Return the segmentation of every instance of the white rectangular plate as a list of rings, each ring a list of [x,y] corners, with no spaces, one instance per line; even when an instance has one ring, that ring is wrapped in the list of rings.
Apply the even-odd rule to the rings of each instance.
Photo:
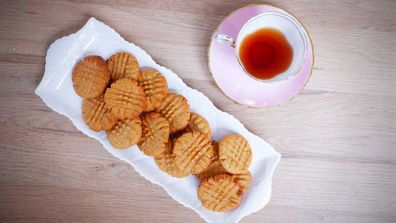
[[[132,165],[139,174],[151,182],[159,185],[174,199],[185,206],[192,209],[208,222],[218,223],[223,222],[237,222],[246,215],[258,211],[266,205],[270,198],[273,172],[280,160],[280,154],[262,139],[248,131],[236,118],[216,108],[208,98],[200,92],[187,86],[174,72],[158,64],[142,49],[132,43],[125,41],[115,30],[92,17],[79,31],[68,36],[56,40],[49,48],[47,52],[44,77],[35,91],[50,108],[70,119],[77,129],[87,135],[96,139],[103,145],[105,149],[116,157]],[[135,56],[142,67],[151,67],[161,72],[167,79],[169,90],[179,93],[187,98],[192,112],[197,112],[208,120],[212,131],[212,139],[218,140],[228,133],[238,133],[244,136],[249,142],[253,151],[252,163],[249,169],[253,176],[253,182],[237,208],[231,211],[223,213],[212,212],[203,207],[197,197],[198,179],[191,175],[185,178],[179,179],[170,176],[158,169],[153,159],[145,155],[135,146],[125,150],[114,149],[109,143],[104,132],[95,132],[90,130],[83,121],[81,113],[82,99],[76,95],[72,85],[71,76],[72,70],[77,61],[90,54],[99,55],[106,59],[118,51],[126,51],[131,53]]]

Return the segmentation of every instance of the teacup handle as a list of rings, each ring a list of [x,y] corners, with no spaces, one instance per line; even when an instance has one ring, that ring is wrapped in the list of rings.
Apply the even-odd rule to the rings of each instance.
[[[215,40],[220,43],[225,44],[233,48],[235,48],[235,42],[233,38],[232,37],[225,34],[216,34],[215,36]]]

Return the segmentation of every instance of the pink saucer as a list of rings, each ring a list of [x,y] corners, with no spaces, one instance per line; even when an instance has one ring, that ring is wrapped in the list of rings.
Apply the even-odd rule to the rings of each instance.
[[[217,34],[226,34],[236,39],[240,29],[249,19],[263,12],[270,11],[275,11],[290,14],[284,10],[270,5],[251,5],[239,9],[231,13],[218,27],[212,36],[208,54],[209,56],[209,68],[216,83],[223,93],[237,103],[252,107],[270,107],[282,104],[291,99],[303,89],[309,79],[313,65],[313,53],[312,42],[307,31],[304,26],[305,35],[308,37],[308,48],[305,61],[300,70],[293,76],[285,80],[274,83],[266,83],[255,80],[245,73],[243,69],[240,65],[236,56],[234,48],[232,48],[216,41],[213,37]]]

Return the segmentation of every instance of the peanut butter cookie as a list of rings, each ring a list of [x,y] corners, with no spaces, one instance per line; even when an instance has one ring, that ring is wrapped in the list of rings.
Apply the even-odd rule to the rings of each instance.
[[[129,78],[136,80],[138,80],[140,74],[140,70],[138,61],[137,60],[133,55],[126,52],[118,52],[109,58],[107,62],[107,67],[111,74],[111,78],[112,82],[119,80],[117,79],[126,78],[124,77]]]
[[[85,99],[82,105],[82,114],[84,122],[86,123],[91,130],[95,131],[108,130],[112,128],[117,122],[117,118],[114,117],[105,107],[104,99],[103,95],[99,96],[100,97],[89,99]]]
[[[127,118],[132,119],[140,115],[140,114],[144,109],[146,105],[146,97],[143,88],[139,86],[137,81],[129,78],[124,78],[118,80],[110,85],[112,86],[105,91],[104,99],[107,107],[113,115],[119,119]]]
[[[252,158],[252,152],[250,146],[248,142],[245,138],[238,134],[229,134],[222,139],[219,143],[219,159],[222,165],[229,173],[236,174],[241,173],[247,170],[250,165]]]
[[[72,75],[72,80],[74,89],[77,95],[83,98],[94,98],[100,96],[104,91],[109,83],[110,79],[110,74],[107,68],[106,63],[102,57],[98,56],[87,56],[82,60],[78,62],[74,68]]]
[[[184,171],[190,172],[194,174],[198,174],[205,170],[209,165],[212,161],[214,156],[214,151],[210,141],[207,136],[202,133],[198,132],[187,132],[182,135],[176,139],[173,152],[175,155],[175,160],[180,169]]]
[[[145,93],[147,98],[147,105],[145,111],[152,111],[156,109],[156,108],[160,106],[167,95],[167,91],[168,92],[166,79],[157,71],[153,69],[143,69],[139,78],[139,85],[143,87]]]
[[[142,137],[139,143],[139,149],[147,155],[155,157],[159,155],[165,151],[166,147],[169,137],[169,123],[166,118],[160,116],[157,112],[152,112],[144,115],[142,119],[142,126],[143,128]]]
[[[190,117],[190,111],[188,103],[185,97],[175,93],[168,93],[163,103],[155,110],[163,116],[167,118],[170,124],[170,133],[174,133],[185,128],[187,125],[189,121]]]
[[[142,132],[141,121],[139,117],[137,117],[133,119],[127,119],[119,120],[115,126],[110,130],[106,131],[107,136],[109,141],[114,148],[123,149],[127,148],[135,144],[137,144],[141,137]]]
[[[201,183],[198,189],[198,197],[204,207],[210,210],[218,212],[224,212],[232,209],[238,206],[241,200],[239,193],[238,195],[239,188],[239,184],[235,183],[230,175],[224,174],[226,175],[218,175],[204,179]]]

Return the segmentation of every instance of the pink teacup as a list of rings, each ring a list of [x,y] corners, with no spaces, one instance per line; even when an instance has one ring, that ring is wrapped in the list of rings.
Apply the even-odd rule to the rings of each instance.
[[[307,50],[307,41],[308,41],[303,29],[296,19],[285,13],[273,11],[266,11],[248,20],[241,28],[235,40],[230,36],[225,33],[215,35],[216,40],[229,46],[235,48],[235,54],[242,68],[244,69],[245,73],[257,80],[269,83],[285,80],[294,75],[300,70],[305,58]],[[292,49],[293,52],[292,61],[287,70],[269,79],[258,79],[248,72],[241,61],[240,54],[240,47],[245,37],[263,28],[269,28],[278,30],[284,35]]]

